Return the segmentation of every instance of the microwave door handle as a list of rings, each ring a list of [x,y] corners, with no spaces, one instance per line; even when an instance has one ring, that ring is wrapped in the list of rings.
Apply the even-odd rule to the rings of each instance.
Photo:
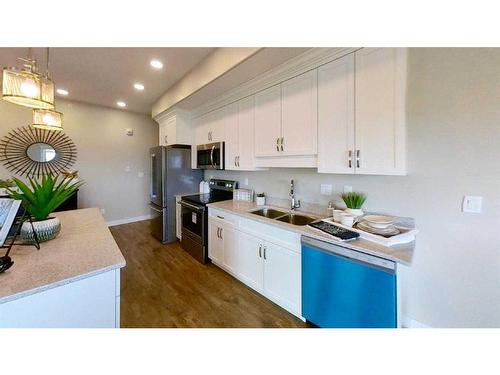
[[[214,146],[212,146],[210,155],[210,159],[212,167],[215,169],[216,167],[214,163],[214,159],[213,156],[215,148],[215,144]]]

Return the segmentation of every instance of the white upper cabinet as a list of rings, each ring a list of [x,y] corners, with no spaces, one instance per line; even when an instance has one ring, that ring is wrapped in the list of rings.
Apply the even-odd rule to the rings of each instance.
[[[193,138],[193,131],[191,125],[190,117],[188,113],[178,109],[173,109],[173,110],[163,115],[158,116],[156,120],[159,124],[159,145],[166,146],[176,144],[180,144],[191,145]]]
[[[354,143],[354,89],[355,85],[354,76],[354,54],[350,54],[323,66],[318,69],[318,173],[354,173],[353,153],[355,148]]]
[[[225,169],[232,170],[255,170],[254,161],[254,96],[250,96],[230,105],[226,106],[225,129]]]
[[[346,173],[388,175],[406,175],[405,95],[406,91],[406,49],[392,48],[364,48],[318,68],[318,172],[323,173]]]
[[[286,81],[281,84],[282,112],[282,132],[280,142],[280,150],[283,155],[317,155],[317,70],[312,70]]]
[[[238,170],[237,160],[239,152],[239,134],[238,109],[238,103],[234,103],[227,106],[226,113],[226,117],[224,122],[225,126],[225,169],[230,170]]]
[[[219,142],[224,141],[225,135],[225,123],[224,125],[225,117],[225,108],[220,108],[204,115],[200,117],[196,120],[195,139],[195,145],[204,144],[215,142]]]
[[[259,157],[266,156],[273,156],[280,155],[279,143],[281,138],[281,88],[279,84],[255,94],[255,152],[255,156]]]
[[[407,50],[403,48],[363,48],[355,53],[356,96],[355,115],[356,120],[355,129],[356,144],[355,155],[356,173],[367,174],[392,175],[401,175],[406,174],[406,130],[405,120],[406,82]]]

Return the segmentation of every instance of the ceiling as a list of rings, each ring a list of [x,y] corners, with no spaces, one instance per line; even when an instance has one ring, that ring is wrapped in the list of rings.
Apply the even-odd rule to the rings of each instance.
[[[152,104],[168,89],[191,69],[208,55],[215,48],[50,48],[50,71],[57,88],[63,88],[69,91],[69,95],[64,97],[55,95],[67,99],[114,108],[118,108],[115,102],[123,101],[128,105],[124,110],[147,114],[151,113]],[[0,48],[0,67],[9,67],[18,65],[17,57],[26,57],[28,48]],[[45,48],[34,48],[33,53],[43,73],[45,65]],[[157,70],[150,67],[149,61],[154,58],[163,62],[163,69]],[[144,91],[137,91],[132,85],[137,82],[142,83],[145,87]]]

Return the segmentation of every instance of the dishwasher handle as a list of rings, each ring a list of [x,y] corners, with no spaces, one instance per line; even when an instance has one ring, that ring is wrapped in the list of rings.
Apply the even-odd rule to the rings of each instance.
[[[342,257],[364,265],[384,271],[389,273],[394,274],[396,270],[396,263],[393,261],[347,248],[311,238],[302,235],[300,244],[312,247],[316,250]]]

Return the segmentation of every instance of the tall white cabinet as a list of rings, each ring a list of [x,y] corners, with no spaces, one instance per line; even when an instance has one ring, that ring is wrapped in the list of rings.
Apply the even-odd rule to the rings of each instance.
[[[280,85],[276,85],[255,94],[255,157],[276,156],[280,154],[281,126],[281,89]]]
[[[407,50],[398,48],[364,48],[318,68],[318,169],[319,173],[345,173],[391,175],[406,175],[406,141],[405,106]]]
[[[176,144],[182,144],[189,145],[193,142],[192,135],[192,130],[189,112],[174,108],[170,111],[157,117],[155,120],[159,123],[159,145],[166,146]]]

